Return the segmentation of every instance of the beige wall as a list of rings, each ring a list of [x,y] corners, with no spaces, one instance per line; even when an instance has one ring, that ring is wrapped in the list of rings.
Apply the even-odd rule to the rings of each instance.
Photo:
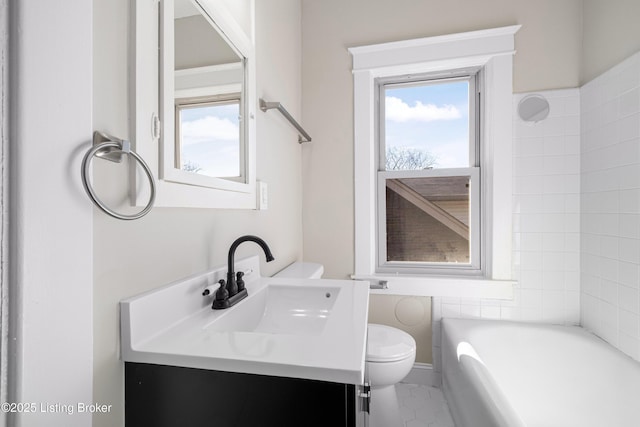
[[[203,16],[198,14],[198,15],[175,19],[174,34],[174,42],[175,46],[174,51],[174,65],[176,70],[222,64],[236,63],[241,60],[238,56],[218,34],[217,32]]]
[[[638,22],[640,15],[640,2],[636,0],[584,0],[583,11],[583,39],[581,84],[585,84],[591,80],[640,50],[640,26]]]
[[[433,363],[432,352],[431,315],[431,297],[404,296],[385,296],[372,294],[370,297],[369,316],[368,323],[377,323],[392,326],[405,331],[412,335],[416,341],[416,362],[421,363]]]
[[[276,260],[262,266],[266,274],[271,274],[302,257],[301,176],[301,151],[295,132],[273,112],[266,114],[257,110],[257,178],[269,184],[269,210],[263,211],[157,208],[141,220],[128,222],[114,220],[97,211],[94,215],[94,401],[114,405],[111,414],[94,416],[94,426],[117,426],[123,424],[123,364],[119,360],[118,302],[124,298],[215,266],[225,264],[229,245],[237,237],[244,234],[255,234],[264,238],[270,245]],[[256,21],[258,96],[282,102],[294,116],[299,117],[301,109],[301,17],[300,1],[296,0],[271,0],[267,2],[256,1]],[[94,0],[94,128],[122,137],[127,137],[130,117],[128,109],[127,23],[129,19],[129,0]],[[103,187],[107,181],[122,195],[126,193],[119,169],[96,164],[96,184]],[[238,249],[238,257],[260,253],[258,246],[245,244]]]
[[[325,264],[325,277],[344,278],[353,273],[354,264],[353,125],[353,92],[349,47],[519,24],[523,27],[515,36],[517,53],[514,60],[514,92],[520,92],[578,86],[580,73],[581,29],[582,0],[551,0],[537,1],[515,0],[453,0],[449,1],[421,0],[302,0],[303,48],[303,123],[314,139],[314,143],[303,150],[303,192],[304,258]],[[420,361],[430,360],[430,341],[418,329],[429,335],[429,321],[428,317],[419,329],[394,324],[414,335],[419,344]],[[371,318],[392,319],[398,303],[394,298],[377,297],[370,310]]]
[[[445,2],[429,0],[348,0],[303,0],[303,111],[304,123],[315,142],[303,150],[304,203],[304,249],[306,259],[324,263],[327,277],[344,278],[353,272],[353,113],[351,59],[347,47],[518,24],[524,25],[516,35],[514,86],[516,92],[579,86],[580,26],[581,0],[554,1],[492,0],[454,0]]]

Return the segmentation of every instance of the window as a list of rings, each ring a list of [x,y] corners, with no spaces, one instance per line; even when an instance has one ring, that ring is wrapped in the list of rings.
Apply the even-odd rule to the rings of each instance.
[[[382,278],[395,287],[394,292],[434,296],[435,289],[451,296],[453,291],[443,283],[448,281],[434,276],[450,276],[476,287],[480,279],[509,281],[511,277],[512,209],[512,85],[514,37],[520,26],[506,27],[349,48],[353,58],[354,112],[354,235],[355,243],[354,278]],[[468,136],[439,147],[427,138],[426,149],[404,138],[402,132],[410,122],[406,119],[426,109],[440,118],[456,113],[448,105],[458,105],[456,101],[430,100],[404,95],[417,89],[434,95],[439,91],[464,93],[465,86],[468,94],[468,108],[455,107],[469,117],[468,128],[459,127],[458,131]],[[406,246],[406,242],[432,232],[437,227],[446,238],[440,240],[442,245],[451,243],[452,250],[437,248],[420,253]],[[393,166],[386,161],[399,156],[398,166],[402,164],[402,146],[419,167]],[[430,122],[429,138],[434,138],[454,121],[441,120]],[[444,200],[439,190],[446,187],[449,199],[455,196],[455,200]],[[473,98],[482,85],[482,97]],[[461,155],[449,156],[449,150]],[[427,151],[420,154],[410,149]],[[406,247],[398,246],[401,239]]]
[[[385,77],[376,80],[378,99],[378,130],[376,139],[378,146],[377,213],[377,272],[442,273],[479,273],[481,262],[480,179],[478,85],[478,69],[444,73]]]
[[[228,97],[210,97],[191,99],[176,99],[176,147],[175,168],[212,177],[241,181],[243,177],[243,164],[241,157],[240,97],[240,93]]]

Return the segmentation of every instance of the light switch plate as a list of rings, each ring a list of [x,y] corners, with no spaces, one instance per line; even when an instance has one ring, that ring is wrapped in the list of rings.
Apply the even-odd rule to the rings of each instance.
[[[257,199],[258,210],[268,210],[268,187],[266,182],[258,181],[257,184],[257,195],[258,201]]]

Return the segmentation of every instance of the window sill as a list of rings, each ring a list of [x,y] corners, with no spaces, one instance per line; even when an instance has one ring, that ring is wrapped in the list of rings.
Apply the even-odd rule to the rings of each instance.
[[[488,298],[506,300],[513,299],[513,288],[517,281],[482,279],[457,278],[381,275],[352,275],[352,279],[363,280],[380,280],[387,281],[388,289],[370,289],[370,294],[389,295],[400,295],[444,297]]]

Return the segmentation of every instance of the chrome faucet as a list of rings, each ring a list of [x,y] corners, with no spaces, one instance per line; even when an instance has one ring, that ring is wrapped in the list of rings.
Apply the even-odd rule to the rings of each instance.
[[[230,247],[228,255],[228,260],[227,281],[219,280],[220,287],[216,292],[212,307],[214,309],[222,309],[229,308],[248,296],[247,290],[244,285],[243,272],[234,273],[234,263],[235,251],[240,244],[247,241],[251,241],[261,246],[265,254],[267,262],[272,262],[274,258],[268,246],[264,240],[256,236],[246,235],[235,240]]]

